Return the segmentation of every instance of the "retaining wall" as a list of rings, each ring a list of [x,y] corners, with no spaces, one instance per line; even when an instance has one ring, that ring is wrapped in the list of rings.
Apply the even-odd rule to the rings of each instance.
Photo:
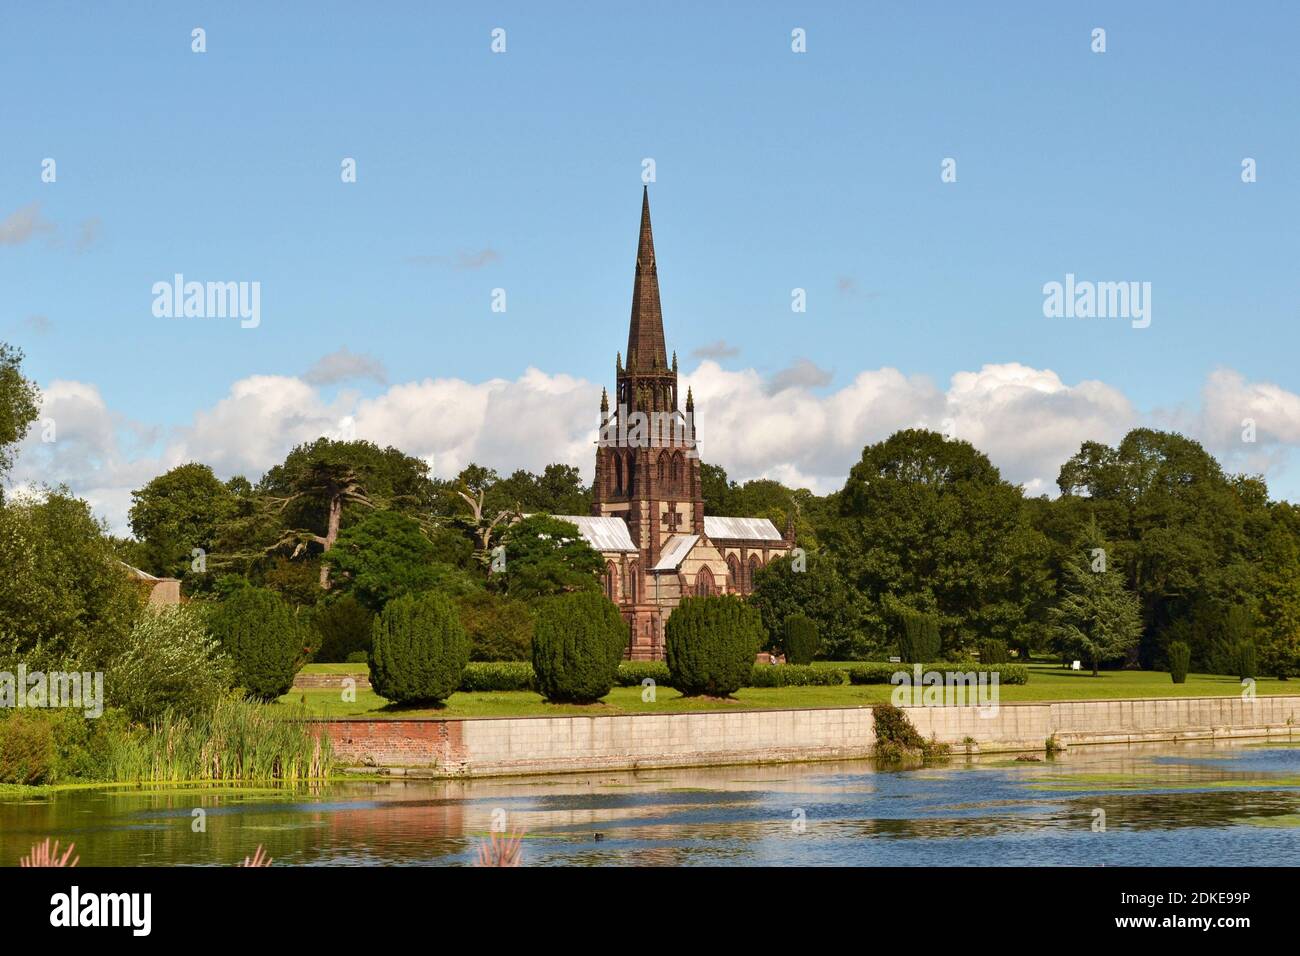
[[[871,708],[811,709],[562,717],[382,720],[334,719],[322,723],[343,763],[383,767],[427,768],[441,775],[486,775],[861,758],[869,756],[875,739]],[[1064,746],[1180,739],[1290,736],[1300,730],[1300,697],[1261,697],[1251,701],[1233,697],[1082,701],[1003,704],[990,714],[973,707],[904,707],[918,731],[962,750],[971,739],[979,751],[1043,750],[1053,735]]]

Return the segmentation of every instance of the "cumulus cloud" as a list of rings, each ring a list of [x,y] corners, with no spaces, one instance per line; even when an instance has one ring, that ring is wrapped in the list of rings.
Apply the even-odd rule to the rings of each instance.
[[[39,202],[33,202],[20,208],[0,221],[0,245],[19,245],[40,234],[54,231],[54,226],[42,216]]]
[[[313,385],[331,385],[346,381],[361,380],[370,380],[382,385],[387,383],[387,374],[384,363],[370,355],[353,353],[345,346],[319,359],[307,370],[303,377],[306,382]]]
[[[125,531],[131,491],[169,468],[188,461],[205,461],[222,477],[241,473],[254,480],[297,444],[325,435],[392,445],[429,462],[435,475],[450,478],[472,460],[507,473],[519,467],[537,471],[553,461],[576,465],[590,481],[597,435],[600,384],[531,368],[517,378],[476,382],[446,378],[392,384],[374,397],[347,391],[330,398],[304,377],[258,375],[239,380],[213,406],[199,410],[184,426],[162,429],[114,414],[93,384],[56,380],[43,388],[42,418],[56,423],[57,440],[46,442],[39,422],[22,446],[12,480],[15,486],[63,482],[88,499],[118,533]],[[1054,493],[1058,469],[1087,439],[1115,444],[1129,428],[1149,422],[1118,389],[1098,381],[1063,382],[1055,372],[1008,362],[955,373],[945,386],[892,368],[865,370],[829,394],[813,394],[820,380],[775,390],[755,369],[727,370],[707,359],[682,379],[694,391],[701,455],[739,481],[763,476],[823,493],[839,488],[864,447],[902,428],[927,427],[970,442],[986,453],[1007,479],[1022,484],[1030,494]],[[1222,369],[1206,379],[1201,410],[1187,430],[1222,456],[1227,448],[1272,476],[1300,441],[1300,395]],[[1258,440],[1243,452],[1241,419],[1255,419]]]

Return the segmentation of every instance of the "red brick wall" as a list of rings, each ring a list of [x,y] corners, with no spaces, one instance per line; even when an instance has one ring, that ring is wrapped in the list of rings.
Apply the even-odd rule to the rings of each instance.
[[[352,720],[329,720],[319,725],[329,735],[335,753],[343,763],[370,766],[415,766],[436,767],[444,772],[455,773],[462,771],[466,765],[468,756],[463,740],[463,722],[459,720]]]

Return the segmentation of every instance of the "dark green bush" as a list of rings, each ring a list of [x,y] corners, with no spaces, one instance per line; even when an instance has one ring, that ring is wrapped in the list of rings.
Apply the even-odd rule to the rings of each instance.
[[[997,673],[1000,685],[1023,685],[1029,682],[1029,669],[1024,665],[1014,663],[986,666],[970,663],[935,662],[922,665],[923,671],[949,671]],[[913,665],[892,663],[872,662],[853,666],[848,672],[850,683],[856,685],[889,684],[893,675],[901,670],[912,674]]]
[[[368,664],[370,654],[366,651],[355,651],[348,654],[346,660],[342,663]]]
[[[593,702],[607,695],[616,681],[619,662],[628,643],[628,629],[617,608],[604,594],[593,590],[565,594],[543,600],[537,611],[532,646],[533,664],[538,690],[550,701]]]
[[[789,686],[837,686],[846,683],[846,672],[837,668],[824,668],[794,664],[778,665],[754,664],[746,686],[765,688]]]
[[[442,701],[459,687],[469,655],[469,640],[454,607],[445,597],[435,592],[428,592],[418,595],[404,595],[391,601],[374,620],[370,669],[370,680],[375,693],[391,701],[402,704]]]
[[[243,587],[218,604],[209,619],[210,631],[233,661],[237,683],[251,696],[265,700],[272,700],[286,693],[292,685],[295,674],[304,661],[307,631],[292,608],[271,591],[254,587]]]
[[[904,662],[910,663],[934,660],[939,654],[941,643],[937,616],[902,607],[895,614],[897,639],[901,657]]]
[[[1010,662],[1010,657],[1006,642],[994,639],[981,641],[979,647],[979,661],[983,664],[1004,664]]]
[[[21,784],[39,784],[52,782],[56,772],[57,754],[53,723],[41,713],[14,710],[6,715],[0,712],[0,783]]]
[[[820,649],[820,640],[817,624],[808,616],[801,614],[794,614],[784,620],[784,638],[782,648],[788,664],[797,665],[810,664]]]
[[[531,660],[531,648],[534,630],[533,614],[527,603],[518,599],[488,591],[477,591],[458,598],[456,603],[461,622],[471,639],[471,661],[504,661],[527,662]]]
[[[661,661],[623,661],[618,667],[616,682],[619,686],[642,686],[644,680],[649,678],[658,686],[671,686],[671,677],[666,663]]]
[[[1258,675],[1257,648],[1253,641],[1243,641],[1238,647],[1238,662],[1241,679],[1255,679]]]
[[[344,594],[317,606],[313,614],[313,624],[318,635],[318,649],[313,656],[314,662],[327,663],[349,662],[359,653],[362,661],[366,660],[371,643],[374,614],[351,594]]]
[[[1191,652],[1190,648],[1186,643],[1176,642],[1169,645],[1168,651],[1170,671],[1173,683],[1178,684],[1185,683],[1190,668]]]
[[[766,643],[767,636],[758,611],[736,595],[684,598],[669,618],[665,630],[666,653],[671,685],[684,695],[729,696],[751,679],[757,649]]]
[[[483,691],[536,691],[536,682],[533,668],[530,663],[517,661],[491,662],[478,662],[472,661],[465,666],[459,689],[466,692]]]

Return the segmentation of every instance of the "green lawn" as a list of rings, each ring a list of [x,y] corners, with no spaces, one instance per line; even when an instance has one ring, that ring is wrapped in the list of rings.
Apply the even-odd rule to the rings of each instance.
[[[482,692],[453,694],[443,708],[395,708],[369,690],[356,691],[356,702],[344,702],[338,689],[297,690],[280,698],[284,702],[304,701],[311,711],[323,716],[346,717],[358,716],[379,719],[432,716],[453,718],[520,716],[581,715],[843,707],[860,707],[890,700],[890,685],[844,686],[827,687],[746,688],[737,692],[734,700],[706,700],[686,698],[671,688],[658,687],[655,702],[642,702],[640,687],[616,688],[598,705],[550,705],[534,692]],[[1186,684],[1174,685],[1166,672],[1106,671],[1094,679],[1089,671],[1072,672],[1053,664],[1030,664],[1030,682],[1023,686],[999,686],[1000,702],[1120,698],[1233,696],[1242,693],[1239,680],[1225,676],[1189,675]],[[1300,695],[1300,681],[1285,682],[1261,678],[1255,687],[1258,695]],[[358,665],[308,665],[305,672],[366,672]]]

